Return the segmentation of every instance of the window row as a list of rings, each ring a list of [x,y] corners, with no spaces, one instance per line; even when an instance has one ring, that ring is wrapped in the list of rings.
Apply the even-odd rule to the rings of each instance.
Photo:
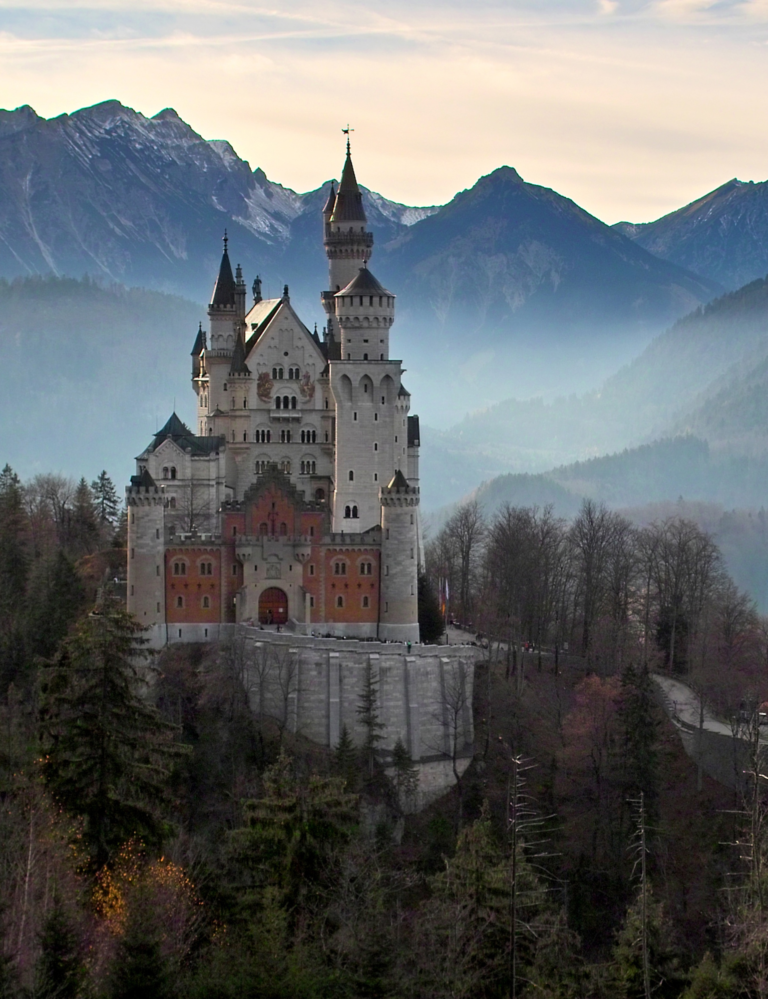
[[[183,609],[188,606],[191,606],[186,597],[182,595],[177,595],[175,598],[175,605],[176,609]],[[208,595],[202,595],[200,602],[200,607],[205,610],[210,609],[212,605],[211,602],[211,597]]]
[[[317,439],[317,434],[316,430],[302,430],[300,438],[302,443],[316,443]]]
[[[344,515],[345,519],[358,519],[359,515],[357,505],[346,505]]]
[[[265,521],[259,524],[259,535],[263,537],[271,535],[272,536],[287,536],[288,531],[286,522],[282,522],[278,525],[274,522],[268,525]]]
[[[339,576],[347,576],[348,561],[343,560],[338,560],[333,562],[333,574]],[[369,561],[364,561],[359,564],[358,571],[361,576],[372,576],[373,572],[373,563]],[[309,569],[309,574],[314,576],[314,564],[310,564]]]
[[[345,596],[340,594],[335,597],[335,607],[342,610],[345,606]],[[367,595],[362,595],[360,605],[362,609],[369,609],[371,605],[370,602],[370,597]],[[311,597],[310,604],[314,608],[314,597]]]
[[[295,410],[297,409],[297,397],[285,395],[286,396],[275,396],[275,408],[279,410],[282,409],[286,410],[290,409]]]
[[[301,461],[300,466],[300,474],[304,475],[307,474],[316,474],[316,461],[312,460],[312,461],[306,460],[308,461]]]
[[[172,573],[175,576],[187,576],[188,563],[184,560],[176,560],[173,562]],[[209,561],[203,561],[198,564],[198,574],[202,576],[213,576],[214,572],[213,566],[213,562]]]
[[[171,479],[175,480],[177,477],[177,470],[175,466],[168,467],[164,466],[162,470],[162,475],[163,479]]]
[[[301,376],[300,369],[297,365],[297,367],[288,367],[287,372],[287,380],[299,380]],[[277,366],[272,368],[272,380],[275,381],[284,379],[284,367]]]
[[[285,459],[279,462],[275,462],[268,459],[259,459],[255,461],[255,470],[256,474],[265,474],[270,465],[277,465],[281,471],[289,475],[291,471],[291,464],[290,460]]]

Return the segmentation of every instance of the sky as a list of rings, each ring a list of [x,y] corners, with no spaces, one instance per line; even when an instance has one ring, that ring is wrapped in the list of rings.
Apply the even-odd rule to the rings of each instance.
[[[231,0],[89,0],[0,0],[0,105],[8,110],[27,103],[46,118],[114,98],[148,116],[171,106],[204,138],[227,138],[239,154],[274,180],[302,192],[339,173],[343,149],[342,126],[350,123],[358,177],[388,198],[414,205],[441,204],[501,164],[513,165],[525,180],[556,189],[604,221],[649,221],[681,206],[733,178],[760,181],[768,177],[768,0],[504,0],[377,0],[283,0],[273,5]]]

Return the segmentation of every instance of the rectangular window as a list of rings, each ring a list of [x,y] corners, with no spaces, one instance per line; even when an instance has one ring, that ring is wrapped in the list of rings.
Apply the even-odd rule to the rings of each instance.
[[[355,421],[356,422],[358,418],[358,415],[356,411],[354,411],[353,414],[353,421]]]
[[[160,535],[160,533],[159,529],[156,529],[156,539],[159,539]]]
[[[134,590],[134,585],[131,585],[131,595],[133,596],[135,591]]]
[[[315,565],[310,563],[309,568],[309,575],[314,577],[315,573]]]
[[[135,549],[133,548],[131,548],[131,558],[133,559],[135,556]]]
[[[232,567],[232,575],[235,576],[237,575],[238,569],[236,562]]]
[[[314,596],[310,595],[310,608],[314,608],[315,605]]]
[[[160,577],[160,566],[158,565],[156,565],[156,576]]]
[[[157,602],[156,607],[157,613],[161,612],[160,611],[160,604],[161,603]]]

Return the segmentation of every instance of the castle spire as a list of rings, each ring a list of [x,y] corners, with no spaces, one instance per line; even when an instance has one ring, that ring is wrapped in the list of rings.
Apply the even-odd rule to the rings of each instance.
[[[215,284],[211,301],[211,307],[234,307],[236,303],[236,285],[228,253],[228,237],[227,232],[225,228],[223,240],[224,247],[218,276]]]
[[[351,157],[348,129],[346,129],[347,135],[347,153],[332,214],[330,219],[331,223],[348,222],[367,222],[362,201],[362,194],[358,185]]]

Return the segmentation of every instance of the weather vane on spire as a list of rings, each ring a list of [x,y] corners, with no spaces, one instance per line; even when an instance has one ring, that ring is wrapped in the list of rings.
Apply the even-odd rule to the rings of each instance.
[[[342,128],[342,132],[347,136],[347,155],[350,155],[350,133],[355,130],[348,125],[344,128]]]

